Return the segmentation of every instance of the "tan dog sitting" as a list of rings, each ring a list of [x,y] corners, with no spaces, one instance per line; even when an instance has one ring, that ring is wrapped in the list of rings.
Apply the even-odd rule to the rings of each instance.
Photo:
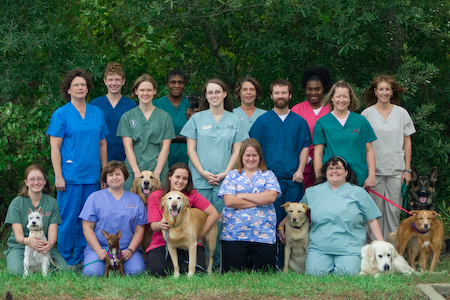
[[[189,258],[188,277],[194,276],[197,259],[197,243],[203,232],[207,216],[204,212],[196,208],[190,208],[190,204],[189,200],[183,193],[176,191],[170,191],[161,199],[161,206],[163,209],[163,217],[171,228],[167,231],[163,230],[162,233],[167,245],[169,254],[170,254],[174,269],[174,278],[179,277],[179,266],[177,249],[188,250]],[[211,275],[213,263],[213,257],[216,246],[216,239],[218,231],[218,226],[216,222],[204,236],[205,244],[207,246],[209,258],[206,256],[207,270]]]
[[[309,229],[310,225],[306,213],[309,209],[307,205],[308,204],[287,202],[280,207],[284,207],[288,217],[285,227],[285,238],[284,261],[284,272],[288,273],[288,266],[295,271],[301,273],[305,271],[306,255],[306,250],[309,244]]]
[[[107,256],[105,260],[105,277],[108,278],[110,269],[111,270],[119,269],[121,275],[124,275],[124,259],[120,250],[119,241],[121,237],[121,229],[115,234],[110,234],[104,230],[102,230],[102,234],[104,235],[107,240],[107,244],[109,249],[107,251]]]
[[[412,216],[409,217],[400,223],[397,233],[397,238],[398,242],[397,247],[398,252],[401,256],[405,251],[405,249],[409,241],[415,236],[420,246],[421,266],[423,271],[426,272],[429,258],[429,253],[433,253],[433,257],[430,268],[430,272],[434,272],[440,255],[442,250],[442,245],[444,237],[444,232],[442,223],[437,219],[438,213],[434,211],[421,210],[419,211],[411,211]],[[417,251],[411,251],[411,253],[407,259],[409,264],[414,268],[415,259],[418,253]]]
[[[140,173],[139,177],[135,178],[131,187],[130,192],[137,194],[141,199],[145,207],[147,211],[148,198],[151,193],[160,188],[161,185],[159,180],[154,175],[152,171],[145,170]],[[140,247],[143,249],[142,255],[145,260],[145,252],[150,244],[152,235],[150,224],[147,224],[145,227],[144,237]]]

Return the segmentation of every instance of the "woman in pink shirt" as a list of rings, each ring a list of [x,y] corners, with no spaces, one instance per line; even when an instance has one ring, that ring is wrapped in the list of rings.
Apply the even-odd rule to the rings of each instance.
[[[301,116],[307,121],[311,135],[312,135],[315,124],[318,119],[330,112],[329,105],[323,106],[323,98],[324,94],[328,93],[332,85],[332,81],[330,73],[326,67],[318,66],[314,66],[305,70],[302,79],[302,86],[306,91],[306,95],[307,101],[304,101],[292,107],[291,111]],[[304,187],[305,189],[313,185],[314,181],[313,177],[314,173],[313,166],[314,148],[312,144],[309,147],[309,156],[307,165],[304,171]]]

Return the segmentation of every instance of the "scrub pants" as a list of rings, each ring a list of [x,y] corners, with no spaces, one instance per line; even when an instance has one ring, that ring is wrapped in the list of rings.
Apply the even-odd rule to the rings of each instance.
[[[89,195],[99,189],[99,183],[94,184],[80,184],[78,185],[66,184],[66,188],[65,192],[57,191],[57,199],[62,220],[62,224],[58,226],[58,247],[62,256],[66,261],[68,265],[75,265],[83,261],[84,257],[84,250],[87,243],[82,230],[82,220],[78,217]]]
[[[219,213],[219,214],[223,212],[224,203],[223,199],[217,196],[220,189],[221,184],[220,184],[216,186],[210,186],[213,188],[207,189],[197,189],[197,192],[206,198],[216,209]],[[218,222],[218,233],[216,241],[216,248],[214,254],[214,266],[217,267],[220,265],[221,261],[221,242],[220,238],[222,230],[222,222]]]
[[[306,266],[305,275],[325,275],[329,274],[340,275],[349,275],[351,276],[358,275],[361,269],[361,259],[360,255],[333,255],[325,254],[321,252],[316,250],[312,250],[308,249],[307,251]]]
[[[276,256],[276,244],[267,244],[254,242],[240,241],[222,241],[222,273],[235,270],[240,271],[247,269],[262,271],[275,270]]]
[[[382,215],[378,220],[382,234],[385,240],[386,240],[390,232],[397,232],[398,226],[399,226],[401,210],[380,197],[370,192],[370,195],[380,211]],[[401,173],[393,176],[376,176],[376,185],[372,189],[376,192],[402,207],[401,186]],[[375,240],[372,234],[371,236],[371,241]]]
[[[9,249],[4,253],[6,258],[7,269],[10,275],[22,275],[24,271],[23,261],[24,257],[24,247],[19,248],[13,248]],[[52,248],[50,251],[51,258],[55,259],[62,270],[68,270],[68,266],[66,262],[59,252],[57,248]],[[56,268],[51,262],[50,267],[50,272]]]
[[[105,261],[96,261],[100,259],[93,249],[89,247],[87,247],[84,253],[84,265],[82,273],[85,276],[95,276],[99,277],[104,276],[105,268]],[[142,257],[142,250],[138,250],[132,255],[131,259],[124,261],[124,273],[128,275],[135,275],[141,273],[145,271],[145,266],[144,261]],[[108,255],[106,259],[109,259]]]
[[[303,184],[299,184],[291,181],[293,179],[278,179],[279,184],[282,192],[282,195],[275,200],[274,205],[276,211],[277,221],[277,229],[279,224],[287,215],[285,209],[280,206],[287,202],[299,202],[302,198],[304,194]],[[277,237],[277,262],[276,264],[278,268],[282,269],[284,265],[284,245]]]

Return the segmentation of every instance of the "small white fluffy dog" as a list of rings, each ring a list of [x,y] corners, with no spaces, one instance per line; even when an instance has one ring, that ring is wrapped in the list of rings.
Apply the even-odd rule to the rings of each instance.
[[[29,270],[37,271],[41,269],[44,276],[46,276],[48,272],[50,264],[50,254],[48,253],[44,255],[35,249],[25,244],[24,261],[23,259],[24,271],[24,277],[27,277],[29,274]],[[44,241],[48,241],[44,234],[43,227],[43,212],[41,208],[36,212],[33,212],[30,207],[28,216],[28,220],[27,227],[29,230],[29,237],[33,236],[39,238]]]
[[[362,247],[361,252],[361,270],[360,275],[375,275],[376,278],[382,273],[392,273],[397,272],[407,274],[415,273],[415,271],[406,261],[403,256],[399,255],[394,246],[390,243],[382,241],[373,241],[372,243]]]

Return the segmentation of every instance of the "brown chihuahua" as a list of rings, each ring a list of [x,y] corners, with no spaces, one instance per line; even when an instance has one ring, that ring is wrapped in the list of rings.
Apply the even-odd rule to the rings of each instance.
[[[119,240],[121,237],[121,229],[115,234],[109,234],[104,230],[102,230],[102,234],[104,235],[107,240],[107,244],[109,248],[107,251],[108,256],[105,260],[105,277],[108,278],[110,270],[114,270],[119,269],[121,275],[124,275],[123,259],[119,244]]]

